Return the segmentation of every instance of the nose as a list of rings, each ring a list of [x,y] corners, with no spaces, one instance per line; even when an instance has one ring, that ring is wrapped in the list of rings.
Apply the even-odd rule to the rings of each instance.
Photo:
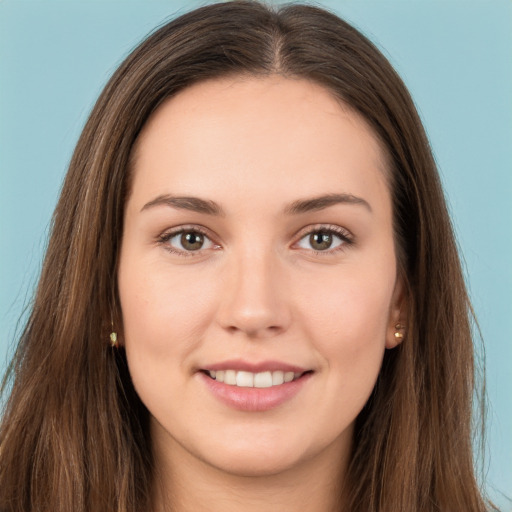
[[[244,334],[251,339],[270,338],[276,336],[287,330],[291,321],[289,289],[286,285],[286,278],[275,255],[261,253],[257,254],[253,252],[235,256],[227,265],[221,302],[218,311],[218,321],[222,328],[232,333]]]

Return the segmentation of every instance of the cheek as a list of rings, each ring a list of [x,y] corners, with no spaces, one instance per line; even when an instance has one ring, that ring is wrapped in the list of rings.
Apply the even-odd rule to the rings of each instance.
[[[394,283],[392,279],[369,273],[359,275],[355,272],[348,272],[341,277],[331,276],[322,283],[317,280],[316,293],[302,294],[311,323],[327,327],[332,335],[336,337],[340,335],[352,338],[366,332],[371,332],[377,328],[385,330],[387,323]]]
[[[370,397],[380,370],[385,349],[386,332],[390,303],[394,286],[394,272],[383,273],[372,271],[370,266],[359,270],[354,267],[340,267],[339,273],[323,278],[317,273],[315,284],[316,293],[301,294],[297,305],[302,321],[302,330],[316,353],[319,370],[317,378],[321,396],[320,406],[316,409],[315,422],[310,428],[318,438],[333,439],[348,431]],[[308,286],[304,280],[301,285]]]
[[[169,418],[179,418],[176,412],[186,408],[190,359],[204,339],[205,331],[212,317],[212,306],[210,298],[214,296],[214,290],[203,280],[191,279],[190,272],[186,276],[176,268],[170,273],[168,267],[152,262],[147,265],[125,259],[119,271],[119,292],[123,317],[123,337],[130,374],[136,390],[142,401],[155,417],[164,424],[170,425]]]
[[[359,272],[355,268],[343,270],[337,278],[331,277],[322,281],[317,280],[317,293],[302,296],[301,310],[305,329],[309,338],[313,340],[321,359],[324,359],[330,368],[340,370],[339,375],[346,375],[358,372],[363,376],[367,371],[371,375],[378,373],[385,346],[390,307],[394,284],[394,274],[390,272],[384,273],[367,271]]]
[[[119,270],[119,291],[123,316],[124,338],[129,351],[143,352],[157,358],[173,357],[178,353],[192,350],[199,341],[213,314],[212,299],[216,294],[211,282],[175,269],[170,270],[164,266],[152,265],[138,265],[139,268],[128,263]],[[145,272],[138,269],[147,267]]]

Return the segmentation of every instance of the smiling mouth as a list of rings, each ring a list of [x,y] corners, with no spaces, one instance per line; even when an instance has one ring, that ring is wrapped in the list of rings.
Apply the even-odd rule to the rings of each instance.
[[[202,370],[202,372],[215,381],[232,386],[248,388],[267,388],[279,386],[296,380],[306,374],[312,373],[312,371],[300,372],[300,373],[288,371],[266,371],[255,373],[247,371],[228,370]]]

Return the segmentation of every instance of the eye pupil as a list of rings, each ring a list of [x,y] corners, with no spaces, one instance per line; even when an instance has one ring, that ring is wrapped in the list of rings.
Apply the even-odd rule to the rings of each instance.
[[[204,243],[204,237],[202,234],[195,232],[185,232],[181,234],[181,241],[180,239],[181,244],[184,249],[192,251],[201,249]]]
[[[310,241],[311,247],[317,250],[324,250],[329,249],[332,244],[333,240],[332,234],[328,232],[324,231],[318,231],[310,234]]]

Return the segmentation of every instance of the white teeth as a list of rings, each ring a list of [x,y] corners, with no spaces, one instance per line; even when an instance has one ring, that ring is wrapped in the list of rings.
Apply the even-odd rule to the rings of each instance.
[[[276,372],[272,372],[272,385],[279,385],[284,383],[284,372],[280,371],[274,371]]]
[[[224,376],[224,383],[231,385],[236,385],[236,373],[238,373],[234,370],[226,370]]]
[[[279,371],[270,372],[270,371],[255,373],[245,371],[227,370],[208,371],[211,378],[223,383],[240,387],[245,387],[266,388],[290,382],[300,377],[302,373],[287,372]]]
[[[265,388],[270,387],[273,385],[272,378],[272,374],[269,370],[268,372],[263,372],[255,374],[254,379],[254,387],[259,388]]]
[[[242,371],[238,371],[236,377],[236,385],[240,387],[253,387],[254,383],[254,374],[250,372]]]
[[[295,375],[294,372],[285,372],[284,375],[284,382],[291,382],[293,380]]]

